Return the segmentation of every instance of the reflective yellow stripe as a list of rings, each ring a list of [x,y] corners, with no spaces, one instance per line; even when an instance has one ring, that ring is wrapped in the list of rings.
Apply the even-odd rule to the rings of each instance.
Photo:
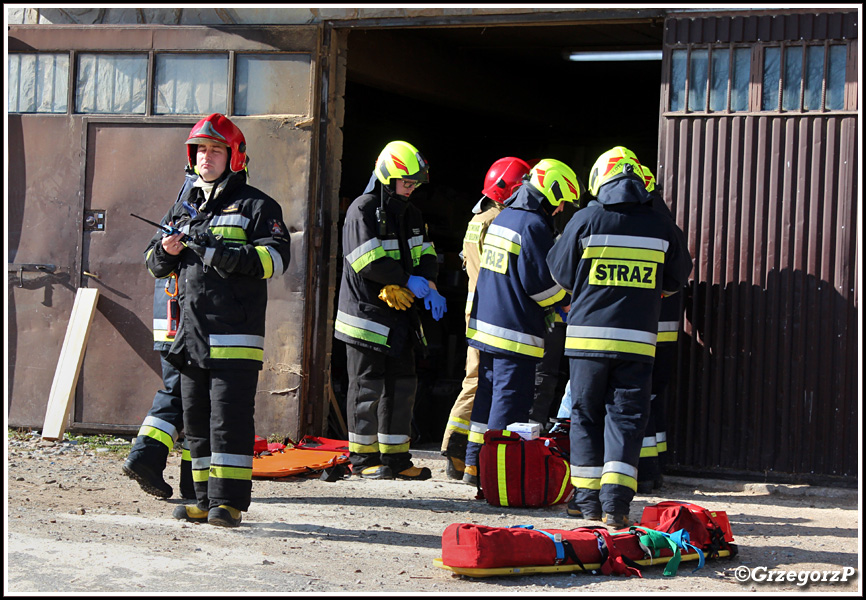
[[[410,443],[408,440],[407,442],[399,444],[385,444],[380,442],[378,445],[378,449],[380,453],[385,454],[390,454],[407,452],[409,451]]]
[[[196,482],[207,482],[209,478],[209,469],[193,469],[192,473],[193,481]]]
[[[219,226],[215,227],[211,227],[211,229],[215,235],[222,235],[224,242],[237,243],[245,244],[247,240],[246,233],[242,227],[234,226]]]
[[[565,463],[566,469],[565,476],[562,481],[560,490],[556,498],[553,503],[554,504],[558,503],[562,498],[564,494],[568,484],[570,477],[570,469],[568,461],[564,459],[561,460]]]
[[[167,330],[153,330],[153,340],[156,342],[172,342],[176,336],[169,336]]]
[[[566,338],[565,349],[613,352],[624,352],[643,355],[651,357],[655,357],[655,346],[648,344],[616,340],[577,338]]]
[[[678,338],[678,331],[664,332],[659,331],[657,339],[657,343],[676,342]]]
[[[470,431],[468,435],[468,441],[476,443],[483,444],[484,442],[484,433],[474,432],[476,431]]]
[[[619,473],[609,471],[603,474],[601,480],[601,485],[607,485],[611,484],[616,485],[621,485],[629,488],[636,492],[637,490],[637,480],[633,477]]]
[[[543,357],[544,352],[543,348],[509,340],[473,329],[467,329],[467,337],[496,348],[507,350],[526,355],[540,358]]]
[[[211,465],[210,472],[210,476],[223,479],[244,480],[252,480],[252,468],[234,467]]]
[[[588,281],[590,285],[632,287],[646,289],[654,289],[656,285],[656,275],[658,264],[636,261],[617,261],[610,259],[593,259],[592,262]]]
[[[147,436],[165,445],[170,449],[173,447],[174,442],[170,435],[163,431],[150,426],[142,425],[138,433],[139,436]]]
[[[667,443],[665,442],[658,442],[657,445],[657,450],[659,453],[664,452],[667,450]]]
[[[545,307],[550,306],[558,302],[564,298],[567,292],[564,289],[560,288],[558,292],[546,299],[537,302],[540,306]]]
[[[190,451],[188,448],[184,447],[182,450],[182,461],[191,461],[191,456]]]
[[[263,350],[258,348],[234,347],[212,347],[210,350],[210,358],[217,359],[246,359],[259,361],[263,361]]]
[[[585,249],[582,255],[582,259],[602,258],[605,259],[622,259],[629,260],[648,261],[658,263],[664,263],[665,258],[663,252],[655,250],[636,248],[601,246],[590,246]]]
[[[263,268],[264,273],[262,277],[263,279],[267,279],[273,276],[274,268],[273,260],[270,253],[266,247],[260,246],[254,246],[255,249],[258,255]]]
[[[363,254],[355,260],[350,263],[353,270],[357,273],[365,267],[376,260],[385,257],[386,254],[380,243],[371,250]]]
[[[379,452],[379,445],[377,441],[371,444],[361,444],[349,441],[349,448],[350,452],[355,453],[363,454],[368,453],[375,453]]]
[[[641,458],[653,457],[658,456],[658,451],[656,445],[651,447],[642,447],[639,456]]]
[[[499,498],[499,502],[501,506],[508,506],[507,489],[506,456],[506,444],[499,444],[497,448],[497,478]]]
[[[575,488],[587,489],[592,490],[601,490],[601,478],[585,478],[573,476],[571,478],[572,483]]]

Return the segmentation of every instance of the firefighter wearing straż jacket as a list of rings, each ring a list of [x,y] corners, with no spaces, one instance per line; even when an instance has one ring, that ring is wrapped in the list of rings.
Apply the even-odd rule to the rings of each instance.
[[[589,191],[596,198],[574,215],[546,259],[555,280],[572,292],[572,303],[567,320],[565,353],[570,359],[570,381],[573,406],[570,425],[571,477],[576,490],[567,514],[602,522],[614,528],[625,527],[629,522],[629,507],[637,486],[637,469],[643,436],[649,414],[651,376],[656,347],[661,296],[679,291],[691,270],[691,262],[671,219],[654,210],[644,184],[639,160],[625,148],[617,147],[601,155],[590,172]]]
[[[491,223],[503,211],[505,202],[523,182],[531,167],[527,162],[515,157],[505,157],[493,162],[486,175],[481,199],[473,209],[474,216],[469,222],[463,241],[463,264],[468,277],[468,291],[465,315],[468,324],[480,266],[481,254],[485,235]],[[446,474],[450,479],[464,480],[465,457],[468,439],[472,408],[478,384],[478,367],[480,356],[479,350],[470,346],[466,350],[465,373],[461,390],[450,412],[440,451],[446,458]],[[474,485],[476,481],[470,476],[465,481]]]
[[[290,242],[278,202],[246,182],[246,145],[242,132],[222,114],[213,114],[195,124],[186,142],[190,167],[194,166],[199,176],[191,189],[169,211],[161,222],[174,224],[184,234],[154,236],[144,255],[149,272],[159,279],[177,273],[180,316],[179,328],[166,358],[180,369],[185,433],[192,460],[196,504],[176,507],[174,518],[236,528],[251,500],[255,396],[259,370],[263,364],[268,279],[284,274],[290,260]]]
[[[480,351],[478,386],[472,410],[464,480],[478,476],[478,459],[486,429],[505,429],[511,422],[526,422],[533,400],[536,364],[543,357],[545,332],[555,310],[567,306],[570,300],[568,292],[551,278],[545,259],[554,242],[553,216],[564,208],[564,202],[576,202],[580,195],[580,185],[572,169],[558,160],[544,158],[531,169],[528,182],[519,188],[506,207],[490,226],[485,237],[478,280],[467,331],[468,345]]]
[[[644,435],[638,468],[638,493],[647,494],[661,487],[667,449],[666,427],[667,419],[665,392],[670,381],[676,356],[678,332],[683,311],[683,292],[661,298],[661,304],[656,351],[652,375],[650,417]],[[653,208],[675,221],[669,209],[655,183],[655,179],[651,171],[646,165],[642,165],[645,186],[651,197]],[[688,243],[684,233],[677,225],[676,230],[680,238],[680,243],[688,254]]]
[[[426,349],[426,343],[414,300],[421,297],[436,321],[445,313],[445,300],[434,287],[438,272],[437,254],[430,240],[420,210],[410,202],[410,196],[416,187],[428,182],[428,163],[415,147],[405,141],[392,141],[379,154],[368,188],[348,208],[342,232],[344,263],[335,324],[335,337],[346,343],[348,379],[347,408],[350,460],[353,473],[368,479],[430,479],[430,469],[413,466],[410,452],[411,422],[417,383],[415,367],[415,349]]]
[[[153,310],[153,326],[154,348],[160,354],[163,388],[156,392],[151,407],[140,428],[127,458],[122,467],[123,473],[138,482],[144,492],[167,499],[174,491],[164,479],[162,474],[166,466],[168,456],[183,429],[183,414],[180,383],[180,371],[166,359],[176,332],[176,318],[172,323],[168,310],[177,310],[176,293],[176,278],[172,277],[165,279],[155,279]],[[188,445],[184,438],[180,471],[180,492],[183,499],[195,499]],[[180,202],[183,195],[198,177],[192,172],[188,172],[176,202]]]

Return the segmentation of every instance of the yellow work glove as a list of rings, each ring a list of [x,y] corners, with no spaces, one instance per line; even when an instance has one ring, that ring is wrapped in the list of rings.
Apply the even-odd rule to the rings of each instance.
[[[389,305],[388,306],[397,310],[407,310],[412,304],[415,297],[411,291],[398,285],[390,284],[382,288],[378,297]]]

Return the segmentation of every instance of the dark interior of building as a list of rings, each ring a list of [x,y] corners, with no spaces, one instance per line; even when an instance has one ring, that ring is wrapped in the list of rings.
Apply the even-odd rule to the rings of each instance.
[[[423,212],[440,259],[439,289],[448,301],[448,313],[437,323],[421,310],[423,324],[430,348],[430,357],[416,361],[419,381],[415,410],[414,446],[437,448],[464,375],[466,277],[459,254],[472,207],[479,200],[485,174],[494,161],[507,155],[531,159],[556,158],[571,166],[584,184],[596,156],[616,145],[627,146],[656,171],[662,61],[571,62],[567,58],[569,51],[662,50],[662,23],[658,21],[629,22],[479,27],[417,28],[354,31],[349,34],[341,186],[341,215],[367,184],[377,155],[387,142],[400,139],[413,143],[430,162],[430,183],[418,189],[411,198]],[[333,385],[339,402],[345,408],[345,349],[335,339],[332,360]],[[567,365],[563,360],[559,394],[567,381]],[[556,223],[560,230],[573,212],[565,212]]]

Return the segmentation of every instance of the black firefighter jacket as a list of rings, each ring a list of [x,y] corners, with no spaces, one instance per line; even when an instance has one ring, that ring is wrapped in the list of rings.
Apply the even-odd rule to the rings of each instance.
[[[381,203],[382,184],[377,181],[372,191],[355,199],[347,211],[342,236],[344,260],[338,307],[335,323],[335,337],[344,342],[373,349],[394,356],[400,356],[415,343],[426,344],[416,311],[423,307],[423,301],[418,298],[409,310],[404,311],[391,308],[377,296],[386,284],[406,285],[410,275],[416,275],[435,282],[438,274],[438,263],[435,248],[429,239],[421,211],[409,201],[385,192],[385,233],[380,233],[376,211]]]
[[[165,252],[161,245],[162,233],[156,233],[144,253],[147,268],[154,277],[165,278],[173,272],[178,274],[178,296],[181,314],[177,333],[167,359],[177,366],[191,364],[201,368],[262,368],[268,279],[285,273],[290,259],[290,241],[279,204],[266,194],[247,184],[244,171],[231,175],[220,193],[205,204],[203,189],[193,186],[169,211],[161,222],[172,223],[183,232],[193,235],[205,232],[208,228],[222,237],[225,245],[240,248],[240,258],[235,269],[224,277],[208,266],[188,247],[175,257]]]

